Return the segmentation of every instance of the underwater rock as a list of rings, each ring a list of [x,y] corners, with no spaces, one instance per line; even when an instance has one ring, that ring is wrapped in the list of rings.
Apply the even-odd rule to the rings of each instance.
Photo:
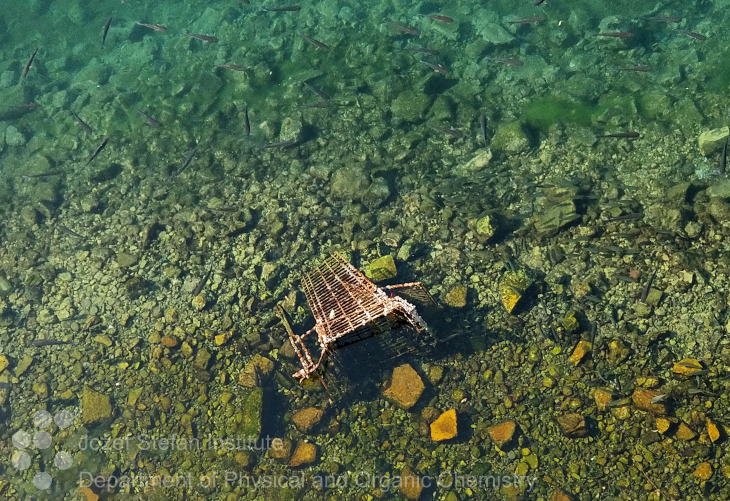
[[[533,281],[524,269],[516,271],[508,271],[503,274],[498,287],[501,301],[505,309],[508,313],[512,312],[528,288],[532,285]]]
[[[324,412],[320,409],[313,407],[309,407],[307,408],[301,409],[293,414],[292,419],[294,423],[300,431],[306,433],[312,430],[320,421],[324,415]]]
[[[281,461],[288,462],[291,455],[292,449],[292,443],[290,439],[284,438],[272,438],[271,448],[269,450],[269,455],[273,458]]]
[[[711,464],[706,461],[699,464],[693,473],[693,475],[701,480],[705,481],[709,480],[712,476],[713,472]]]
[[[707,193],[711,198],[715,198],[730,199],[730,179],[720,179],[707,188]]]
[[[390,187],[388,181],[382,177],[375,177],[369,187],[362,197],[362,203],[371,210],[379,207],[385,203],[391,195]]]
[[[246,365],[242,372],[239,375],[238,381],[241,386],[252,388],[261,384],[258,378],[265,377],[274,370],[274,362],[267,358],[257,353],[252,358]]]
[[[558,423],[561,427],[563,434],[568,438],[583,438],[588,436],[589,432],[584,415],[573,413],[561,416],[557,418]]]
[[[13,293],[14,287],[12,283],[6,278],[0,275],[0,297],[8,296]]]
[[[454,169],[454,171],[457,175],[468,176],[480,171],[489,165],[493,157],[491,149],[483,149],[478,151],[474,157],[465,164],[461,164]]]
[[[410,365],[406,363],[394,369],[392,376],[383,392],[384,397],[400,408],[406,410],[412,407],[419,399],[425,388],[422,380],[419,375]]]
[[[416,500],[420,497],[423,487],[420,479],[410,467],[404,466],[400,474],[400,479],[399,490],[408,500]]]
[[[256,387],[247,398],[243,406],[243,415],[242,424],[240,430],[241,434],[247,438],[256,439],[260,436],[262,424],[263,392],[262,388]]]
[[[593,392],[593,397],[597,407],[599,410],[604,411],[608,409],[608,404],[613,398],[611,393],[602,389],[598,388]]]
[[[525,152],[530,148],[530,142],[525,132],[523,123],[519,121],[513,121],[499,126],[494,135],[490,144],[495,149],[514,154]]]
[[[421,92],[415,92],[409,89],[400,93],[392,103],[391,107],[391,111],[395,117],[410,122],[414,122],[423,118],[431,103],[431,99],[425,94]]]
[[[461,284],[457,284],[452,286],[446,294],[444,298],[445,303],[449,306],[457,308],[462,308],[466,306],[467,293],[468,291],[467,287]]]
[[[702,155],[706,156],[722,148],[730,132],[730,128],[727,126],[703,132],[698,136],[698,144],[700,152]]]
[[[706,422],[707,434],[712,444],[721,438],[721,433],[718,427],[714,422],[709,419],[711,418],[706,418]]]
[[[5,141],[8,146],[23,146],[27,141],[25,137],[21,131],[17,127],[13,125],[9,125],[5,132]]]
[[[299,442],[289,463],[289,467],[296,467],[312,463],[316,460],[317,452],[316,446],[314,444],[306,442]]]
[[[663,395],[663,393],[659,391],[641,388],[636,388],[632,395],[632,400],[638,409],[657,415],[661,415],[666,414],[666,406],[662,403],[652,403],[653,400]]]
[[[502,423],[488,427],[487,431],[490,437],[497,447],[503,450],[509,447],[515,437],[517,429],[517,424],[513,421],[507,421]]]
[[[83,424],[90,424],[105,419],[109,418],[114,414],[109,396],[95,391],[88,386],[84,386],[81,402],[82,410],[82,420]]]
[[[397,272],[395,262],[392,255],[386,255],[372,261],[365,270],[365,275],[374,282],[377,282],[394,278],[397,276]]]
[[[591,343],[583,339],[579,341],[570,357],[569,358],[569,362],[573,365],[578,365],[591,351]]]
[[[331,193],[334,197],[345,200],[354,201],[358,201],[370,185],[369,177],[366,172],[364,166],[358,163],[351,163],[339,169],[333,174],[331,182]]]
[[[684,423],[680,422],[675,433],[675,437],[683,441],[688,441],[692,440],[696,437],[696,433],[692,430]]]
[[[457,427],[457,418],[455,409],[450,409],[439,416],[435,421],[430,424],[431,438],[434,442],[444,441],[456,437],[458,432]]]
[[[487,214],[479,219],[476,224],[476,232],[481,235],[487,238],[491,238],[495,233],[497,229],[495,222],[495,218],[491,215]]]
[[[279,136],[281,141],[291,141],[298,142],[303,139],[304,124],[299,120],[288,117],[283,120],[281,127]]]

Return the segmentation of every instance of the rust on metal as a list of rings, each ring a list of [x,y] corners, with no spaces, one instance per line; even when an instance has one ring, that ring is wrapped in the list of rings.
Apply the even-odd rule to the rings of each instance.
[[[315,320],[315,326],[300,336],[287,327],[290,340],[303,368],[293,374],[300,382],[315,375],[329,355],[336,349],[391,330],[405,324],[412,326],[419,333],[427,328],[425,322],[418,314],[414,305],[401,297],[386,293],[386,290],[400,289],[403,294],[435,304],[429,293],[420,282],[378,287],[348,261],[336,253],[331,255],[318,267],[302,278],[302,286]],[[317,335],[316,346],[308,348],[305,339],[313,333]]]

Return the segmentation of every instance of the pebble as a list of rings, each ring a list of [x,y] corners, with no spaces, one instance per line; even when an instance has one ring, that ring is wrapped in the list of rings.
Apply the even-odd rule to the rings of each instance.
[[[206,304],[206,298],[203,292],[194,297],[192,301],[192,305],[197,311],[201,311],[205,308]]]
[[[591,351],[592,347],[590,342],[585,340],[580,340],[576,346],[573,352],[569,358],[569,361],[572,365],[577,366]]]
[[[289,467],[296,467],[309,464],[315,461],[317,453],[316,445],[306,442],[300,442],[297,446],[289,462]]]
[[[696,433],[689,428],[684,422],[680,422],[675,435],[679,440],[688,441],[692,440],[696,437]]]
[[[584,416],[576,413],[568,414],[558,417],[557,420],[565,436],[569,438],[582,438],[588,436],[589,430]]]
[[[708,436],[713,443],[720,439],[721,435],[718,426],[708,418],[706,418],[706,424]]]
[[[173,335],[166,335],[161,338],[161,344],[164,346],[168,348],[173,348],[177,346],[179,342],[179,340]]]
[[[693,473],[694,476],[704,481],[708,480],[712,477],[713,471],[710,462],[702,462],[695,470]]]
[[[662,402],[652,403],[651,400],[663,394],[661,391],[642,388],[636,388],[632,395],[632,400],[638,409],[657,415],[661,415],[666,414],[666,407]]]
[[[407,466],[404,466],[400,474],[400,481],[399,490],[408,500],[417,500],[421,495],[423,487],[421,480],[411,468]]]
[[[514,421],[507,421],[502,423],[488,427],[487,431],[490,437],[497,447],[501,449],[504,447],[509,446],[516,434],[517,426]]]
[[[466,306],[467,300],[467,294],[468,290],[467,287],[461,284],[457,284],[452,286],[446,294],[444,300],[448,306],[456,308],[462,308]]]

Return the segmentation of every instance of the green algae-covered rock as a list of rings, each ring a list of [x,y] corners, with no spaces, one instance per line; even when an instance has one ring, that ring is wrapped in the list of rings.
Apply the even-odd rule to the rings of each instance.
[[[365,275],[371,280],[375,282],[386,280],[396,277],[397,273],[395,262],[392,255],[387,255],[373,260],[365,271]]]
[[[111,404],[110,397],[101,393],[95,391],[85,385],[82,395],[82,420],[83,424],[88,424],[108,418],[113,415],[113,410]]]
[[[240,431],[246,438],[258,439],[261,432],[262,423],[263,391],[261,387],[256,387],[249,395],[244,404],[242,411],[243,415],[242,424]]]

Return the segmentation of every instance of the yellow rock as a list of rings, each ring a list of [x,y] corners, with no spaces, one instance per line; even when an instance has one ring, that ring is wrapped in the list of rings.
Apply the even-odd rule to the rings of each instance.
[[[320,421],[324,414],[323,410],[313,407],[308,407],[298,411],[291,417],[294,423],[300,431],[305,432],[309,431]]]
[[[365,271],[366,276],[371,280],[375,282],[391,279],[397,277],[397,272],[395,262],[392,255],[386,255],[372,261]]]
[[[460,284],[456,284],[449,289],[444,298],[445,303],[452,307],[458,308],[462,308],[466,306],[467,292],[467,287]]]
[[[161,341],[162,345],[168,348],[172,348],[176,346],[179,342],[177,338],[175,336],[171,335],[166,335],[161,338]]]
[[[672,422],[668,419],[664,417],[657,417],[655,421],[655,425],[658,433],[665,434],[671,428]]]
[[[82,487],[78,489],[79,494],[83,496],[86,501],[97,501],[99,500],[99,496],[95,493],[88,487]]]
[[[292,449],[292,443],[290,439],[284,438],[274,438],[271,442],[271,446],[269,450],[269,453],[272,458],[284,461],[288,461],[291,455]]]
[[[580,340],[576,346],[572,354],[569,358],[569,362],[573,365],[577,365],[591,352],[592,348],[591,343],[585,340]]]
[[[706,424],[707,428],[708,436],[713,443],[717,441],[721,437],[720,431],[716,424],[712,422],[709,418],[706,418]]]
[[[383,393],[384,396],[399,407],[407,410],[415,404],[423,392],[425,387],[419,375],[410,365],[406,363],[394,369],[391,377]]]
[[[9,361],[5,355],[0,355],[0,373],[2,373],[9,365]]]
[[[194,297],[192,301],[192,305],[196,310],[201,311],[205,308],[207,302],[204,293],[201,293]]]
[[[673,372],[676,374],[686,376],[691,376],[695,375],[699,372],[704,370],[704,368],[700,361],[694,358],[686,358],[674,364],[673,368]]]
[[[558,417],[557,420],[565,436],[569,438],[583,438],[587,436],[589,432],[584,415],[575,413],[563,415]]]
[[[267,375],[274,370],[274,362],[267,358],[257,353],[252,358],[246,365],[243,371],[239,375],[238,383],[243,386],[252,388],[261,383],[258,379]]]
[[[676,438],[685,441],[689,441],[695,438],[696,434],[684,423],[682,421],[679,425],[675,434]]]
[[[317,452],[315,445],[307,442],[300,442],[297,446],[294,453],[289,462],[289,466],[294,467],[309,464],[315,461]]]
[[[656,377],[646,376],[636,377],[636,385],[644,388],[653,389],[660,385],[660,379]]]
[[[666,407],[662,402],[652,403],[652,400],[663,395],[659,391],[642,388],[636,388],[632,395],[632,400],[636,406],[638,408],[644,411],[654,413],[652,414],[661,415],[666,414]]]
[[[511,442],[515,435],[517,427],[516,423],[513,421],[508,421],[488,427],[487,431],[493,441],[500,449]]]
[[[233,335],[233,329],[231,329],[221,334],[216,335],[214,339],[216,344],[216,345],[220,346],[226,343]]]
[[[556,489],[551,495],[549,499],[549,501],[572,501],[572,498],[559,489]]]
[[[457,436],[457,418],[455,409],[451,409],[443,413],[430,425],[431,439],[436,442],[441,441],[448,440]]]
[[[593,396],[594,400],[599,410],[604,411],[607,409],[607,405],[612,399],[612,395],[608,391],[598,388],[594,391]]]
[[[520,270],[516,271],[507,271],[502,276],[498,286],[500,299],[505,309],[508,313],[512,313],[514,309],[528,288],[532,285],[533,281],[527,274],[525,270]]]
[[[712,468],[709,462],[702,462],[696,469],[693,473],[696,477],[704,481],[709,480],[713,474]]]
[[[401,470],[399,490],[406,498],[412,500],[416,500],[420,497],[423,487],[421,480],[412,469],[406,466]]]

